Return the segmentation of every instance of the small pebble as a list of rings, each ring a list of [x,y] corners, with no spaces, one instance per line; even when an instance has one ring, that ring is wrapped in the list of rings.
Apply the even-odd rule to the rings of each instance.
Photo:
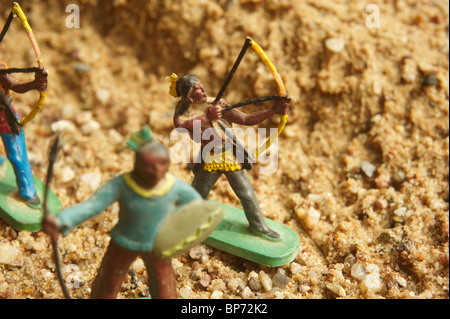
[[[422,85],[425,86],[432,86],[437,84],[437,80],[436,76],[434,72],[430,72],[432,73],[427,74],[424,78],[422,82]]]
[[[211,253],[211,251],[207,246],[203,245],[198,245],[189,250],[189,255],[190,257],[195,260],[200,260],[202,257],[206,256]]]
[[[234,278],[230,280],[227,285],[230,290],[234,293],[241,293],[245,286],[246,286],[244,281],[240,278]]]
[[[86,173],[82,175],[81,174],[80,181],[81,183],[86,185],[89,187],[91,191],[95,191],[100,185],[102,181],[100,174],[96,172],[89,172],[91,173]]]
[[[74,123],[68,120],[61,120],[56,122],[55,122],[50,125],[51,131],[55,133],[58,132],[75,131],[75,127],[76,128]]]
[[[255,299],[255,295],[248,286],[246,287],[245,287],[241,293],[242,294],[240,294],[243,299]]]
[[[356,262],[356,257],[354,255],[350,254],[351,255],[346,256],[344,260],[344,269],[349,270]]]
[[[94,93],[96,93],[96,97],[103,105],[107,103],[110,97],[110,90],[108,89],[99,89]]]
[[[261,291],[262,289],[262,284],[259,278],[257,277],[251,277],[248,281],[248,286],[249,286],[251,290],[256,291]]]
[[[74,62],[73,68],[76,72],[81,73],[86,73],[90,71],[92,67],[90,64],[80,62],[76,62],[75,64]]]
[[[72,119],[77,113],[77,108],[76,108],[71,104],[64,104],[61,109],[61,114],[62,118],[67,119]]]
[[[210,284],[208,289],[212,290],[213,291],[222,291],[222,292],[226,290],[226,286],[225,282],[221,279],[219,278],[215,278],[217,279],[213,279]]]
[[[375,180],[375,184],[377,189],[385,189],[389,187],[389,184],[390,178],[388,175],[384,174],[380,174]]]
[[[351,268],[351,273],[352,277],[359,280],[363,280],[366,277],[367,273],[366,268],[362,263],[356,262]]]
[[[210,285],[211,281],[211,276],[210,278],[209,274],[205,273],[202,277],[198,282],[203,288],[207,288]]]
[[[3,243],[5,244],[0,244],[0,264],[12,264],[19,254],[19,251],[8,243]]]
[[[295,262],[292,262],[290,265],[290,270],[293,275],[295,275],[300,274],[302,270],[302,266],[299,264]]]
[[[82,125],[81,130],[83,134],[89,135],[100,129],[100,123],[94,120],[91,120],[86,123],[87,124]]]
[[[180,297],[183,299],[190,299],[190,297],[192,292],[192,288],[189,286],[183,286],[179,291]]]
[[[406,176],[404,172],[403,171],[399,171],[392,175],[393,182],[397,183],[399,184],[404,182],[405,180],[406,182]]]
[[[75,118],[75,123],[80,126],[81,126],[87,123],[91,120],[92,120],[92,112],[88,111],[82,111],[77,114]]]
[[[339,285],[335,283],[327,283],[326,285],[327,289],[328,289],[336,295],[343,298],[346,297],[346,293],[344,289],[344,288]]]
[[[223,299],[223,297],[224,293],[221,291],[213,291],[211,294],[210,299]]]
[[[372,164],[371,163],[366,161],[362,161],[360,165],[361,170],[365,175],[366,176],[370,178],[373,177],[374,174],[376,170],[376,167]]]
[[[289,282],[290,278],[287,276],[286,275],[284,270],[280,268],[273,278],[272,283],[273,281],[273,286],[281,288],[284,288],[287,284]]]
[[[133,263],[131,267],[135,269],[137,273],[141,273],[146,269],[144,261],[140,258],[137,258]]]
[[[378,292],[382,289],[383,285],[379,276],[377,273],[371,273],[364,277],[364,278],[360,284],[360,287],[363,292],[367,292],[369,291],[374,292]]]
[[[273,284],[271,279],[267,274],[262,271],[259,274],[259,276],[262,286],[266,292],[271,290],[273,288]]]
[[[335,53],[339,53],[339,52],[343,51],[343,50],[345,46],[345,40],[341,38],[329,38],[325,40],[325,44],[326,48]]]
[[[303,216],[303,221],[305,225],[308,229],[314,229],[317,225],[320,219],[321,214],[319,211],[312,207],[310,207],[305,213]]]
[[[374,202],[374,207],[380,209],[386,209],[388,207],[388,203],[387,200],[386,200],[382,198],[378,199]]]
[[[76,174],[72,168],[68,166],[64,166],[55,171],[57,178],[57,180],[62,183],[66,183],[72,181],[75,177]]]

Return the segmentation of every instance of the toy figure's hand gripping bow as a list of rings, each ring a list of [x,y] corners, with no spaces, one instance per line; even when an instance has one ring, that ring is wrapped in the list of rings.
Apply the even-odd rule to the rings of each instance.
[[[14,17],[17,16],[20,20],[24,29],[26,32],[36,56],[37,60],[38,68],[11,68],[3,70],[0,70],[0,73],[26,73],[30,72],[39,73],[43,76],[47,76],[48,73],[44,66],[42,59],[40,50],[32,29],[29,24],[25,15],[18,3],[14,2],[13,7],[4,27],[0,35],[0,43],[3,38],[8,30],[11,23]],[[27,116],[20,120],[20,124],[24,125],[34,118],[41,109],[43,105],[44,101],[46,97],[46,88],[39,91],[39,98],[31,112]]]
[[[238,57],[213,103],[214,104],[218,103],[220,99],[224,96],[226,90],[232,78],[244,56],[250,47],[257,54],[263,62],[271,73],[277,85],[278,91],[278,96],[270,96],[257,98],[230,105],[228,105],[226,109],[230,109],[259,102],[271,100],[291,100],[287,93],[283,80],[275,67],[263,49],[251,38],[247,37],[245,42]],[[287,122],[287,114],[282,114],[279,122],[277,133],[273,134],[265,141],[260,145],[256,151],[255,157],[257,157],[269,148],[282,132]],[[224,128],[226,125],[223,121],[219,120],[219,126]],[[237,141],[234,137],[233,140]]]

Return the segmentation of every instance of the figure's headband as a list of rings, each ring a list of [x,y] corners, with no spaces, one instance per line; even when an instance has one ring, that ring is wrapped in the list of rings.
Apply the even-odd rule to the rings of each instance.
[[[143,144],[153,141],[153,138],[151,134],[151,131],[150,127],[146,125],[140,131],[133,133],[130,135],[130,139],[126,142],[126,145],[135,151]]]

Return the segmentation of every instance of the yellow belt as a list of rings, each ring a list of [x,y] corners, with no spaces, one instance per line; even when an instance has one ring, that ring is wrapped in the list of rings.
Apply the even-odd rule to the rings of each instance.
[[[234,160],[231,148],[217,155],[213,155],[209,154],[205,160],[205,163],[203,169],[210,172],[219,170],[224,171],[233,171],[242,169],[241,165]]]

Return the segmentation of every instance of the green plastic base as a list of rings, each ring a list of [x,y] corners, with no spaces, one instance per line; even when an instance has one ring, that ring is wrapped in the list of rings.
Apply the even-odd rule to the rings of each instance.
[[[31,208],[22,201],[18,193],[14,172],[10,163],[6,158],[0,166],[0,219],[1,219],[18,230],[36,231],[41,229],[41,221],[43,217],[42,205],[37,209]],[[49,189],[48,194],[47,204],[50,215],[54,215],[61,210],[61,203],[55,194]],[[39,197],[42,203],[45,186],[38,178],[34,177],[35,186]]]
[[[265,218],[269,227],[281,235],[281,241],[273,241],[265,239],[250,232],[248,228],[248,223],[243,210],[224,204],[220,203],[224,208],[223,212],[224,216],[222,221],[209,237],[203,242],[207,245],[237,256],[267,266],[276,267],[284,265],[294,260],[297,256],[300,250],[299,239],[295,232],[285,225],[276,222],[270,219]]]

